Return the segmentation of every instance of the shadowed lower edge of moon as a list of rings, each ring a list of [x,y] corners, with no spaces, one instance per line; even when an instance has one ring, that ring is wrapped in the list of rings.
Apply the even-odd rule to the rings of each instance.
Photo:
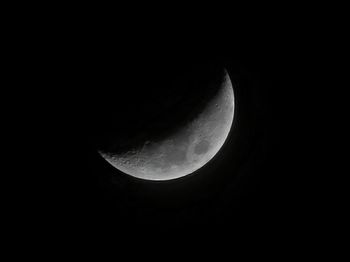
[[[115,154],[117,153],[99,151],[103,158],[113,166],[119,170],[129,175],[140,179],[149,180],[160,181],[176,179],[190,174],[201,168],[215,156],[226,140],[232,125],[234,112],[234,97],[232,83],[226,70],[225,75],[219,91],[216,96],[212,98],[208,105],[198,116],[195,120],[183,127],[176,133],[168,137],[162,141],[157,141],[147,140],[139,146],[131,148],[126,152]]]

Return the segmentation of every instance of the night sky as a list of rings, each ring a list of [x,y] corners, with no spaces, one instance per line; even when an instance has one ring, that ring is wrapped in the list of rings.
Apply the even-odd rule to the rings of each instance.
[[[279,232],[281,227],[293,230],[296,215],[295,211],[298,195],[294,189],[295,181],[302,176],[295,174],[293,142],[292,132],[284,133],[284,124],[289,121],[292,111],[288,106],[295,87],[291,77],[295,72],[294,54],[292,41],[284,36],[257,28],[238,32],[229,26],[222,30],[204,30],[199,34],[192,34],[190,30],[185,34],[140,29],[137,33],[121,32],[110,34],[102,30],[78,32],[64,49],[57,80],[57,92],[63,97],[61,111],[65,116],[64,122],[62,164],[58,170],[52,170],[62,186],[55,197],[59,204],[58,212],[62,228],[69,229],[85,234],[92,231],[118,231],[121,236],[147,234],[196,232],[233,235],[238,232]],[[216,157],[197,173],[184,179],[160,183],[138,180],[121,173],[106,162],[96,151],[96,142],[101,143],[100,137],[108,139],[107,133],[111,131],[123,135],[142,133],[140,126],[154,115],[187,97],[194,97],[201,91],[190,85],[182,85],[181,77],[185,77],[189,69],[221,67],[226,68],[233,82],[236,102],[233,128],[227,141]],[[171,117],[176,125],[178,115],[174,113]]]

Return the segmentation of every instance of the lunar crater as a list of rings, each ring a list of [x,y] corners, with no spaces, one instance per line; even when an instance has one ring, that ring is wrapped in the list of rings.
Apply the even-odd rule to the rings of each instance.
[[[206,153],[208,151],[210,144],[207,140],[202,140],[195,146],[194,151],[194,153],[198,154],[198,155]]]

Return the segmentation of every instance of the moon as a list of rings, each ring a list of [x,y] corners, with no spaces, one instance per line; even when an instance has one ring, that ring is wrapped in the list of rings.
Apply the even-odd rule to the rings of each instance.
[[[121,150],[110,152],[108,151],[98,150],[99,154],[112,166],[126,174],[140,179],[156,181],[162,181],[175,179],[189,175],[207,164],[218,152],[225,142],[232,126],[234,115],[234,95],[232,83],[227,71],[223,69],[217,82],[218,83],[214,83],[215,91],[209,98],[206,98],[199,111],[193,116],[174,131],[160,138],[156,139],[147,136],[137,143],[131,144]]]

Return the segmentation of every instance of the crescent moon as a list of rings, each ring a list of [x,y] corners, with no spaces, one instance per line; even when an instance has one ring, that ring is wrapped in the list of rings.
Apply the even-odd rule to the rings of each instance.
[[[109,152],[99,151],[100,155],[115,168],[129,175],[140,179],[158,181],[162,181],[176,179],[191,174],[205,165],[217,154],[225,142],[231,129],[234,116],[234,95],[232,83],[226,70],[225,69],[220,82],[217,84],[218,88],[217,92],[208,100],[197,116],[173,133],[159,141],[146,140],[137,146],[133,146],[122,152]]]

